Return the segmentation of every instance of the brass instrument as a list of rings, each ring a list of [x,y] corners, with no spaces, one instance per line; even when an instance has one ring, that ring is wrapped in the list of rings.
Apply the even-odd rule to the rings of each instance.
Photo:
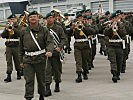
[[[27,17],[28,19],[29,12],[25,11],[24,10],[24,15],[20,21],[19,24],[21,26],[28,26],[28,22]]]
[[[69,26],[71,23],[72,22],[68,19],[64,21],[65,26]]]
[[[81,21],[77,21],[76,23],[76,27],[78,30],[82,30],[84,26],[82,22]]]
[[[7,30],[8,30],[10,35],[14,35],[13,24],[12,24],[8,22],[7,25]]]

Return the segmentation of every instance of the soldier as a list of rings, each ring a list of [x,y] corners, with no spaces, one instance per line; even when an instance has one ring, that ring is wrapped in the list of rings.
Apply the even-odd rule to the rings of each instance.
[[[99,52],[102,56],[104,52],[104,56],[106,56],[107,55],[105,42],[104,37],[104,36],[103,32],[105,28],[103,24],[105,18],[103,17],[101,17],[98,25],[99,31],[98,37],[100,45],[100,51]]]
[[[95,34],[94,34],[90,36],[91,42],[91,59],[89,67],[90,65],[90,69],[93,68],[94,68],[93,62],[95,58],[96,52],[97,36],[97,35],[99,31],[97,25],[95,23],[93,18],[91,17],[93,16],[88,16],[87,18],[87,22],[88,26],[96,30]],[[90,58],[90,57],[89,56],[89,58]],[[89,63],[89,62],[88,61],[88,63]]]
[[[75,81],[78,83],[82,82],[82,79],[81,74],[83,74],[83,77],[86,81],[88,78],[87,74],[88,68],[87,62],[88,58],[88,56],[89,52],[88,54],[90,47],[90,43],[88,39],[88,36],[95,33],[95,30],[93,28],[89,27],[84,27],[83,22],[82,23],[83,19],[82,14],[78,14],[76,17],[77,23],[76,21],[76,26],[73,25],[73,27],[72,25],[73,29],[71,33],[73,33],[72,36],[73,34],[75,39],[74,48],[74,55],[76,63],[76,72],[78,75],[78,76]]]
[[[130,52],[130,41],[131,43],[130,39],[130,35],[133,31],[133,27],[131,23],[129,21],[125,20],[125,16],[126,17],[124,13],[121,12],[119,15],[120,17],[120,22],[121,20],[124,24],[126,31],[127,35],[126,33],[126,47],[123,52],[124,53],[122,66],[121,71],[121,73],[125,73],[126,67],[126,61],[128,58],[128,56]]]
[[[49,58],[48,63],[48,65],[46,71],[46,91],[45,96],[48,97],[46,96],[50,96],[52,95],[51,91],[50,86],[52,82],[52,72],[53,70],[53,74],[55,82],[55,88],[54,92],[60,92],[60,89],[59,84],[61,81],[61,74],[59,66],[62,66],[62,64],[60,60],[60,56],[62,56],[61,53],[63,52],[61,52],[63,49],[63,47],[66,42],[65,34],[62,28],[63,27],[61,27],[58,25],[54,23],[55,19],[53,13],[49,12],[51,13],[49,13],[46,15],[47,23],[47,27],[52,35],[54,39],[54,49],[53,54],[51,58]]]
[[[20,28],[17,23],[17,20],[15,15],[11,15],[6,19],[8,19],[8,23],[6,27],[5,28],[5,29],[2,34],[1,33],[2,38],[6,38],[6,43],[5,41],[6,49],[6,53],[7,69],[7,73],[6,71],[7,75],[7,78],[3,80],[6,82],[11,82],[12,80],[11,81],[11,76],[13,69],[13,65],[12,58],[13,58],[16,71],[17,71],[17,79],[20,80],[21,78],[21,72],[20,74],[21,69],[19,59],[18,52],[19,40],[20,32],[18,31]]]
[[[26,82],[25,87],[25,96],[26,100],[31,100],[33,97],[34,92],[34,88],[35,74],[36,74],[38,86],[38,92],[40,95],[39,100],[44,100],[45,86],[45,64],[47,60],[46,60],[47,58],[52,56],[52,52],[54,47],[53,39],[49,32],[47,28],[39,24],[39,17],[37,12],[35,10],[28,15],[29,26],[26,27],[22,32],[20,39],[20,58],[21,66],[24,66],[24,77]]]
[[[65,18],[64,22],[66,29],[65,33],[66,32],[67,41],[66,45],[65,52],[66,53],[70,54],[72,49],[71,49],[70,45],[71,39],[71,35],[70,30],[71,26],[71,22],[69,18],[69,14],[67,13],[64,14]]]
[[[115,84],[117,81],[118,80],[120,80],[120,73],[122,65],[123,57],[123,48],[125,48],[125,44],[124,41],[126,33],[125,28],[123,24],[123,23],[118,21],[118,16],[117,18],[116,13],[113,13],[111,17],[112,19],[112,24],[111,26],[106,28],[104,32],[105,36],[107,36],[109,38],[108,49],[108,54],[110,62],[111,69],[111,73],[113,74],[112,80]]]

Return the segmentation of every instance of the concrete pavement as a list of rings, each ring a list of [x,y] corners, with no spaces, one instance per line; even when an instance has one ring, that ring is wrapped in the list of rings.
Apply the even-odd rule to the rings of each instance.
[[[71,55],[66,54],[65,63],[64,65],[63,63],[63,70],[61,88],[61,92],[59,93],[55,93],[53,92],[54,88],[54,81],[51,87],[52,91],[52,96],[46,98],[45,100],[133,100],[133,54],[133,41],[131,44],[131,53],[129,58],[127,62],[127,69],[125,74],[121,74],[121,80],[117,83],[113,83],[111,79],[112,77],[110,70],[109,61],[105,59],[107,59],[107,57],[103,56],[98,53],[99,47],[98,45],[97,52],[96,58],[94,62],[95,68],[91,70],[89,76],[88,74],[89,79],[87,80],[83,80],[83,82],[81,83],[75,83],[75,78],[77,77],[75,73],[75,63],[73,54],[73,50]],[[25,82],[23,78],[21,80],[17,80],[16,78],[16,74],[15,69],[12,76],[12,82],[8,83],[4,83],[4,81],[3,81],[6,76],[5,71],[6,73],[6,62],[5,58],[4,53],[5,48],[3,39],[0,39],[0,100],[25,100],[24,97],[24,86]],[[37,88],[37,84],[35,84],[35,98],[32,100],[38,100]]]

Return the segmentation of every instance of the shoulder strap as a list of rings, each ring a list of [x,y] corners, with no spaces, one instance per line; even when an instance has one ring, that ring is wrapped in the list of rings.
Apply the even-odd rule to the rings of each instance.
[[[41,50],[41,48],[38,43],[33,34],[31,30],[30,29],[30,33],[33,39],[39,50]]]

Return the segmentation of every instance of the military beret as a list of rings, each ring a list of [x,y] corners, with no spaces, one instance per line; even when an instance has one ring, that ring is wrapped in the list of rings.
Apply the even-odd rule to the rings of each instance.
[[[87,19],[92,19],[92,16],[87,16]]]
[[[43,17],[43,19],[46,19],[46,17]]]
[[[69,16],[69,14],[68,13],[64,13],[64,16]]]
[[[86,10],[81,10],[80,13],[84,13],[85,11]]]
[[[116,11],[117,15],[121,14],[123,12],[120,10],[118,10]]]
[[[28,17],[32,15],[38,15],[38,12],[37,11],[33,11],[29,13]]]
[[[6,19],[16,18],[16,15],[12,14],[13,15],[11,15]]]
[[[77,15],[81,13],[80,11],[77,11],[76,14]]]
[[[84,14],[83,18],[87,19],[87,16],[85,15]]]
[[[111,12],[107,11],[106,10],[105,15],[109,15],[110,13]]]
[[[109,18],[113,18],[117,16],[117,13],[112,13],[111,17]]]
[[[87,9],[87,10],[84,11],[86,12],[91,12],[91,9]]]
[[[76,18],[82,17],[82,14],[80,12],[77,16],[76,14]]]
[[[55,15],[53,14],[55,13],[51,12],[47,14],[45,18],[47,19],[48,17],[53,16]]]

